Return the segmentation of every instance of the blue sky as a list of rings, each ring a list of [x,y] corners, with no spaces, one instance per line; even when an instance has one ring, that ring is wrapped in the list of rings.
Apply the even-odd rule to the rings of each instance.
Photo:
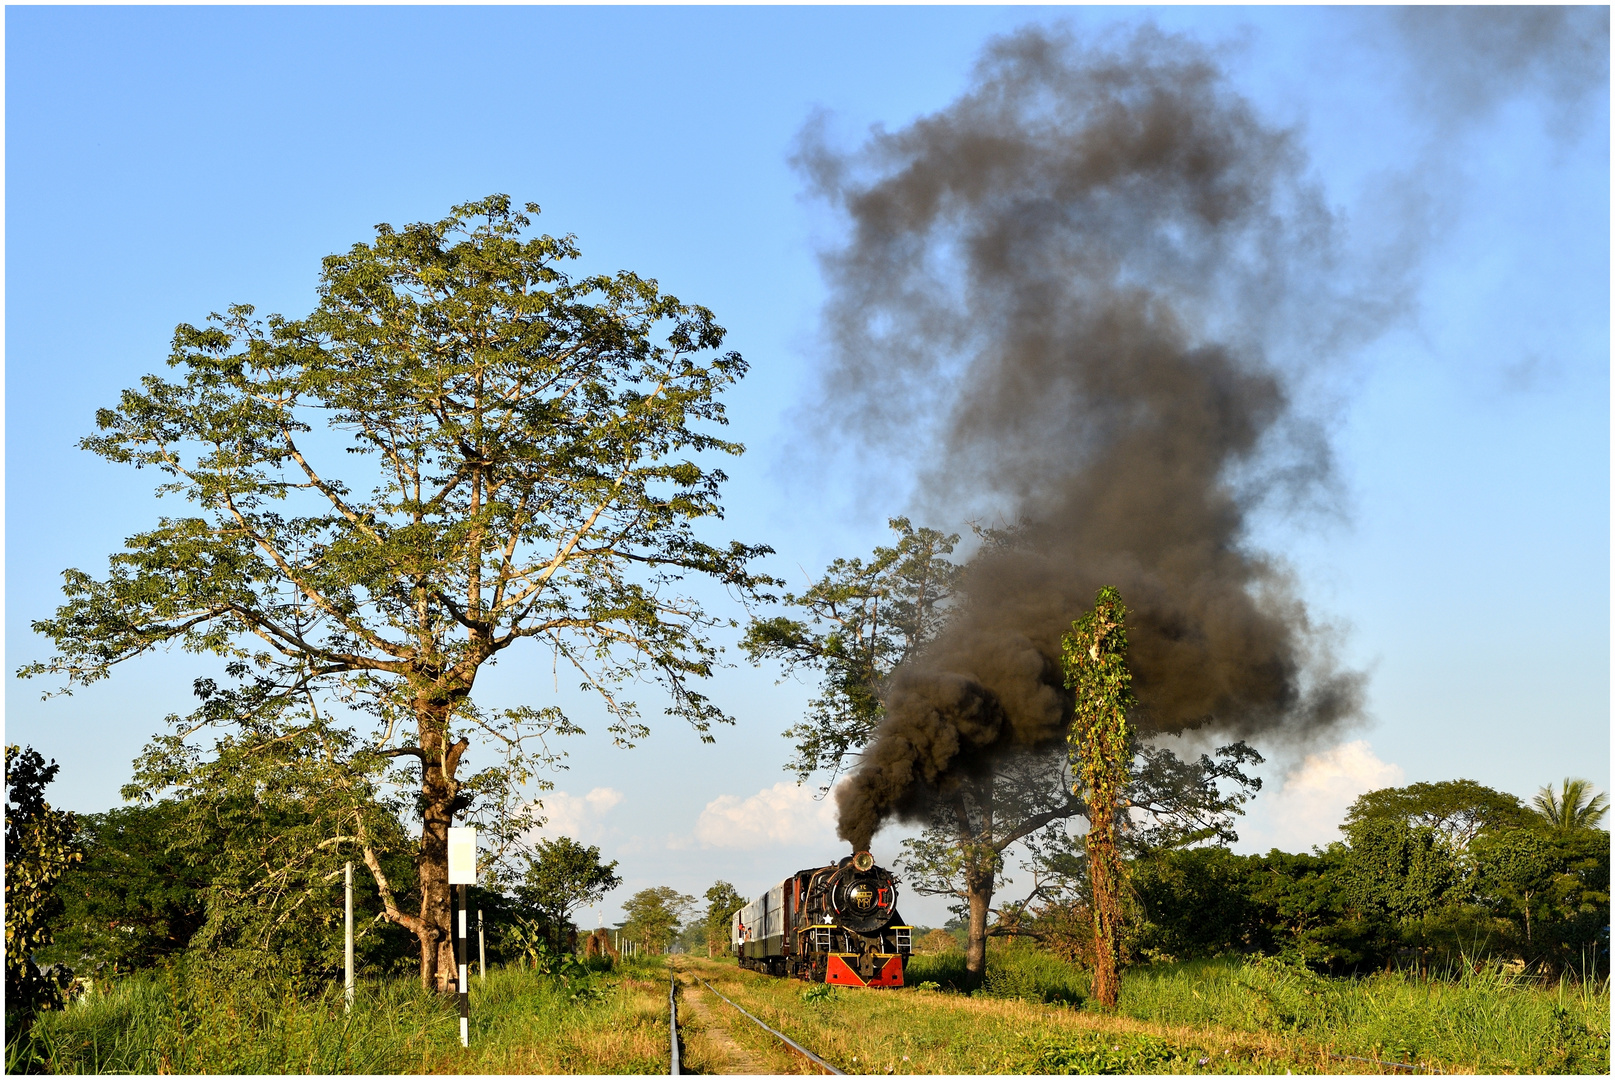
[[[1292,126],[1350,240],[1365,252],[1394,240],[1409,269],[1405,309],[1308,387],[1339,460],[1339,497],[1332,511],[1259,521],[1253,540],[1286,560],[1315,615],[1334,624],[1340,656],[1371,676],[1363,724],[1327,745],[1272,748],[1266,787],[1244,827],[1246,849],[1326,843],[1346,801],[1371,786],[1466,776],[1524,796],[1568,774],[1609,789],[1609,131],[1607,66],[1578,81],[1560,56],[1466,51],[1408,33],[1384,9],[650,8],[12,8],[6,11],[6,662],[9,671],[46,653],[28,623],[52,612],[64,567],[101,571],[107,555],[159,513],[147,479],[76,450],[97,409],[163,363],[173,326],[241,301],[294,316],[310,309],[319,259],[368,236],[374,223],[437,219],[453,204],[497,191],[542,204],[541,229],[577,234],[588,269],[630,268],[713,310],[753,369],[728,406],[747,455],[729,469],[727,534],[776,547],[772,571],[799,584],[833,558],[879,544],[911,477],[879,475],[879,464],[817,471],[802,409],[820,372],[818,247],[838,239],[839,219],[809,198],[788,160],[797,133],[819,111],[849,146],[875,123],[895,130],[957,97],[986,38],[1029,23],[1064,23],[1084,35],[1150,19],[1215,46],[1232,80],[1269,122]],[[811,688],[750,668],[735,652],[713,695],[741,720],[712,747],[671,726],[630,752],[593,733],[575,740],[548,806],[553,820],[620,860],[628,888],[665,883],[697,894],[719,876],[748,891],[839,853],[825,809],[788,783],[781,731],[798,716]],[[5,734],[62,762],[53,798],[73,810],[105,810],[164,714],[187,709],[193,659],[159,655],[73,697],[40,702],[38,683],[7,682]],[[478,689],[492,705],[553,695],[546,672],[512,658]],[[897,829],[877,837],[877,856],[896,853]],[[911,907],[910,919],[941,921],[930,903]]]

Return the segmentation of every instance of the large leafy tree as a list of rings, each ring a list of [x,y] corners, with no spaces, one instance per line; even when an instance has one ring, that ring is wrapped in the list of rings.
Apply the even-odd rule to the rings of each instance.
[[[1370,822],[1398,822],[1410,827],[1433,829],[1452,850],[1463,851],[1482,830],[1520,826],[1526,822],[1527,814],[1517,797],[1467,779],[1416,783],[1405,787],[1379,789],[1365,793],[1353,802],[1341,827],[1350,837]]]
[[[875,548],[869,560],[840,558],[831,563],[822,577],[801,594],[785,594],[782,600],[794,613],[752,620],[742,644],[756,663],[768,658],[781,662],[787,675],[806,668],[821,672],[820,693],[810,704],[807,715],[784,733],[795,741],[795,755],[788,766],[802,781],[822,770],[831,784],[868,741],[880,720],[891,672],[933,638],[944,623],[960,567],[948,560],[960,536],[914,525],[901,516],[888,521],[897,538],[893,545]]]
[[[709,310],[661,293],[656,281],[628,273],[569,277],[562,264],[579,256],[573,239],[527,233],[530,220],[501,195],[457,207],[440,222],[377,228],[375,239],[323,261],[317,307],[307,318],[258,320],[248,305],[174,332],[169,379],[153,374],[96,417],[100,432],[81,445],[109,460],[162,473],[161,493],[182,496],[190,508],[129,539],[104,578],[67,570],[64,605],[33,627],[54,642],[56,654],[19,672],[63,678],[67,688],[101,679],[123,662],[166,645],[225,658],[239,686],[217,692],[179,733],[305,710],[339,708],[365,722],[352,750],[413,763],[420,821],[418,910],[387,903],[387,916],[419,938],[422,982],[444,985],[453,966],[445,832],[482,792],[505,791],[530,775],[532,737],[577,729],[554,704],[489,713],[473,705],[472,691],[482,667],[522,642],[543,647],[606,701],[618,739],[631,742],[649,730],[620,686],[640,677],[660,681],[675,713],[704,736],[726,716],[696,688],[718,659],[706,633],[715,621],[677,586],[681,574],[708,575],[745,595],[763,582],[747,566],[765,547],[703,542],[694,527],[721,514],[713,457],[742,451],[710,430],[725,419],[719,395],[747,369]],[[504,751],[492,774],[461,775],[473,734]]]
[[[948,897],[965,927],[966,979],[977,984],[985,976],[988,939],[995,936],[1047,937],[1048,908],[1078,906],[1089,912],[1091,893],[1084,840],[1068,831],[1071,823],[1090,814],[1066,755],[1057,753],[1024,753],[995,762],[990,769],[942,794],[932,805],[921,836],[906,840],[899,865],[908,884],[921,894]],[[1264,759],[1242,742],[1186,763],[1167,748],[1139,747],[1123,797],[1128,811],[1116,820],[1120,844],[1135,856],[1181,848],[1204,841],[1237,841],[1232,822],[1261,783],[1242,769]],[[1030,876],[1030,888],[1005,901],[999,892],[1015,880],[1005,871],[1012,851],[1021,852],[1020,870]],[[1033,918],[1041,905],[1045,917]]]
[[[525,874],[515,893],[521,901],[538,912],[541,919],[559,935],[571,927],[571,913],[577,909],[590,906],[621,885],[623,880],[616,874],[617,861],[602,862],[599,847],[591,845],[586,846],[569,837],[539,840],[534,851],[527,856]]]
[[[34,748],[6,745],[4,757],[6,789],[5,820],[5,1006],[9,1021],[14,1016],[25,1021],[37,1010],[61,1006],[61,985],[41,973],[33,956],[53,942],[54,924],[64,909],[56,890],[60,879],[83,858],[75,836],[76,819],[72,813],[53,809],[45,799],[44,788],[55,779],[60,767],[53,759],[48,764]]]
[[[641,890],[633,895],[623,906],[626,919],[621,932],[628,939],[639,943],[647,953],[664,952],[674,940],[681,925],[694,909],[696,900],[665,885]]]
[[[729,882],[718,880],[704,893],[707,904],[703,920],[705,945],[709,957],[728,951],[731,919],[747,902]]]
[[[1353,829],[1341,884],[1349,905],[1372,923],[1380,925],[1389,937],[1399,935],[1427,955],[1438,915],[1450,913],[1462,897],[1463,866],[1459,856],[1435,828],[1412,825],[1400,820],[1369,819]]]

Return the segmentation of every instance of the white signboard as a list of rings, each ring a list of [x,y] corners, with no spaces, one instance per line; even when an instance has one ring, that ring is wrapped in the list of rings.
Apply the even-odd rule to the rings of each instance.
[[[472,885],[476,884],[476,828],[452,828],[448,828],[448,883],[452,885],[461,884]]]

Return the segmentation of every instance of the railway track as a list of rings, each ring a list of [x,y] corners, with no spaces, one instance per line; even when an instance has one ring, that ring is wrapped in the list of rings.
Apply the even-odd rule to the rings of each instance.
[[[846,1073],[764,1022],[716,989],[713,985],[691,972],[690,976],[708,991],[775,1039],[788,1050],[828,1075],[847,1075]],[[670,1020],[670,1075],[679,1075],[682,1069],[679,1034],[678,1011],[678,981],[679,969],[670,962],[669,1016]]]

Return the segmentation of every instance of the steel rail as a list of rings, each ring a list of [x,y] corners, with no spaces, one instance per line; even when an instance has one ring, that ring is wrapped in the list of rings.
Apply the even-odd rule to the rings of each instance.
[[[835,1075],[847,1075],[846,1073],[800,1045],[782,1033],[771,1027],[725,996],[705,980],[695,976],[698,982],[739,1012],[814,1064],[824,1069],[827,1073]]]
[[[1349,1055],[1342,1055],[1329,1052],[1328,1056],[1335,1060],[1353,1061],[1373,1064],[1382,1068],[1386,1067],[1407,1070],[1416,1072],[1421,1071],[1437,1075],[1447,1075],[1443,1071],[1430,1066],[1411,1064],[1380,1060],[1375,1058],[1367,1058]]]
[[[681,1069],[678,1028],[678,1015],[676,999],[677,979],[677,969],[669,962],[670,980],[669,1005],[670,1009],[670,1070],[669,1075],[681,1075]]]

